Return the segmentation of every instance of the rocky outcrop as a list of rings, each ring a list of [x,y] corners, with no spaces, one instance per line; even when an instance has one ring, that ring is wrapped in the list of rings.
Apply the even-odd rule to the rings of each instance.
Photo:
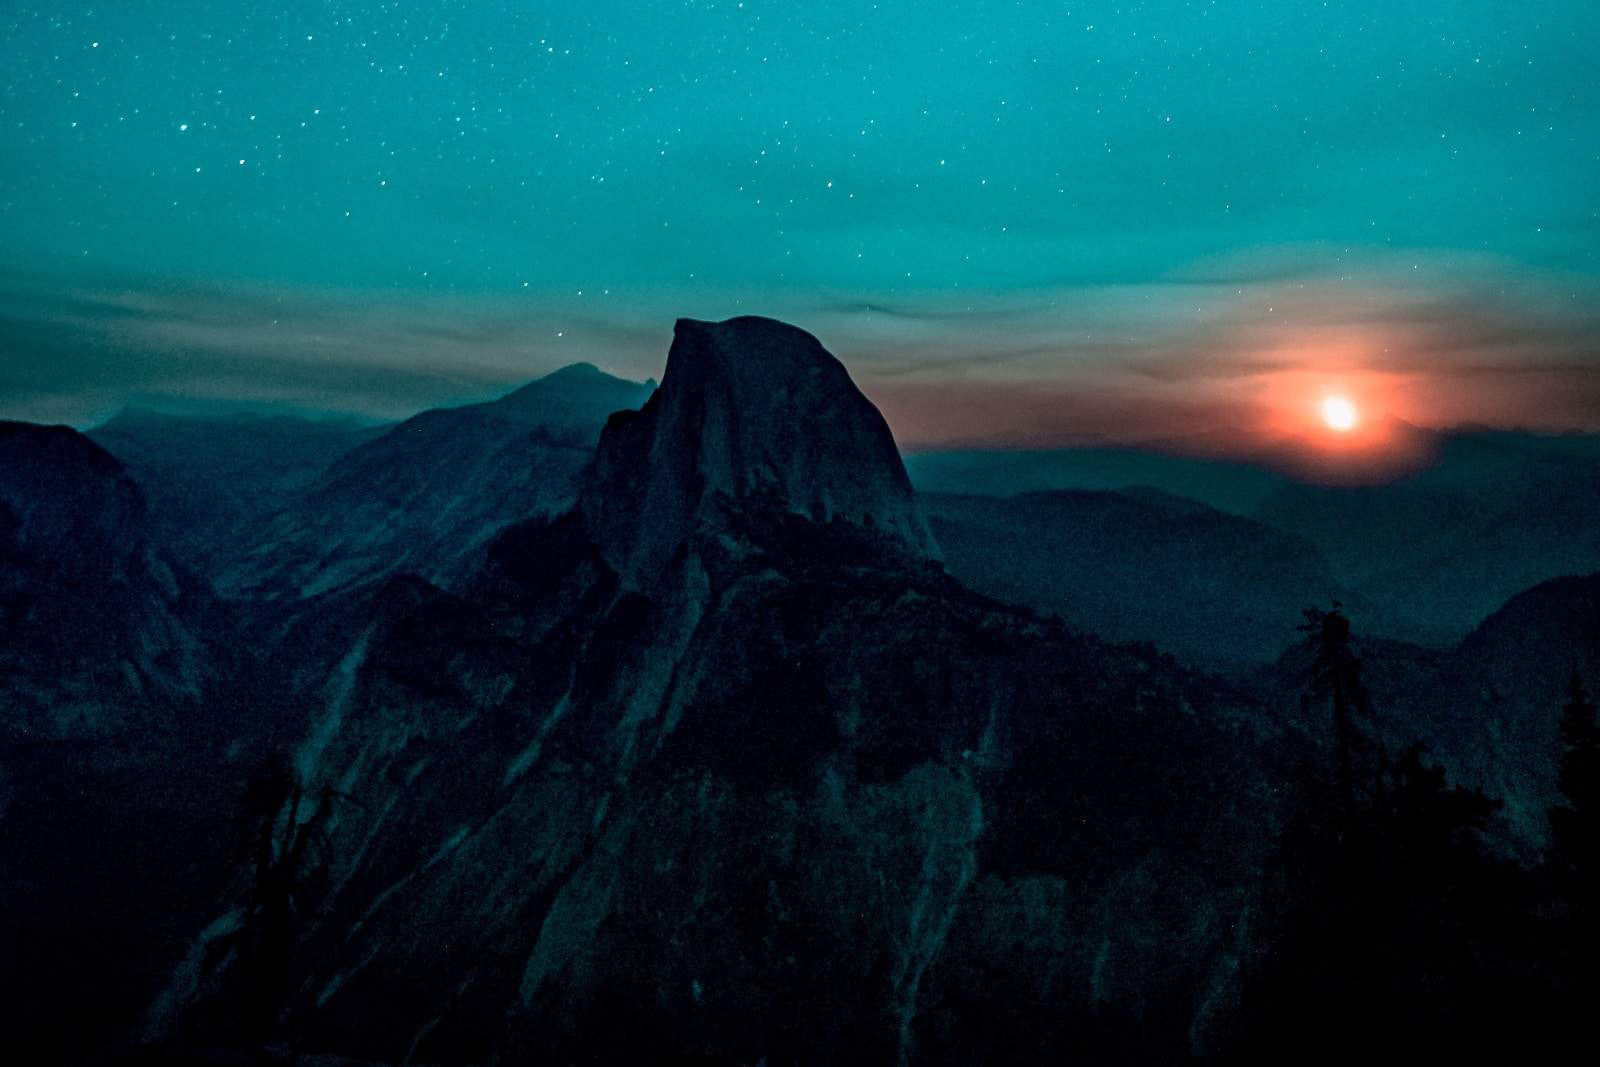
[[[886,422],[854,385],[843,365],[806,332],[768,318],[743,317],[715,323],[679,319],[661,388],[641,412],[617,415],[607,424],[582,499],[582,511],[606,557],[630,578],[648,580],[660,575],[675,552],[696,529],[727,527],[727,512],[789,513],[820,523],[841,522],[873,533],[885,546],[919,559],[937,555]]]
[[[111,453],[135,480],[147,502],[152,536],[166,552],[209,581],[227,572],[260,547],[272,520],[319,478],[336,459],[387,429],[348,420],[302,418],[288,415],[169,413],[131,406],[86,435]]]
[[[613,377],[588,364],[576,364],[557,371],[493,402],[425,411],[341,456],[312,484],[294,497],[257,537],[253,550],[217,576],[220,590],[231,596],[288,600],[344,591],[402,573],[414,573],[449,587],[462,579],[492,537],[509,523],[570,508],[604,422],[613,412],[639,407],[655,386]]]
[[[0,700],[7,714],[0,721],[0,736],[51,738],[110,736],[134,724],[148,730],[152,717],[165,722],[178,706],[197,706],[213,658],[205,634],[213,607],[203,585],[185,574],[151,544],[144,498],[118,462],[93,442],[68,428],[0,422],[0,631]]]
[[[1110,649],[966,591],[940,570],[883,424],[833,360],[803,333],[762,319],[680,326],[662,389],[641,413],[611,419],[575,512],[516,525],[496,537],[476,578],[453,593],[407,578],[350,607],[346,626],[307,616],[289,642],[324,647],[326,669],[298,689],[310,710],[292,757],[308,795],[331,795],[317,862],[307,861],[305,907],[291,934],[289,995],[274,1009],[283,1034],[299,1046],[392,1062],[632,1062],[701,1056],[740,1062],[927,1063],[1034,1057],[1091,1025],[1105,1048],[1178,1059],[1198,1040],[1195,1020],[1240,951],[1241,919],[1271,815],[1258,743],[1224,693],[1149,654]],[[150,1033],[224,1036],[250,981],[223,952],[194,951],[222,962],[174,982]]]
[[[232,622],[203,585],[152,544],[143,497],[117,461],[85,437],[67,428],[0,423],[0,939],[12,964],[0,969],[0,1028],[36,1062],[74,1062],[97,1047],[125,1037],[138,1005],[148,1001],[217,896],[214,867],[226,848],[231,792],[223,757],[229,741],[252,728],[223,679],[250,689],[249,661],[229,639]]]

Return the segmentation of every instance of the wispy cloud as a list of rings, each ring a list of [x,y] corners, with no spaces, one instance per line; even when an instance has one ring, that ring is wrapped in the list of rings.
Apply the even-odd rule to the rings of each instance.
[[[1430,424],[1472,421],[1600,430],[1600,320],[1590,279],[1530,273],[1487,258],[1298,247],[1193,264],[1143,284],[1069,284],[1017,292],[798,293],[780,289],[577,293],[530,290],[512,297],[420,297],[393,293],[168,283],[58,285],[21,276],[0,279],[0,415],[89,424],[136,397],[227,400],[395,417],[429,406],[484,398],[580,358],[632,377],[660,376],[674,318],[758,313],[791,319],[819,336],[885,411],[903,444],[1047,442],[1145,437],[1239,424],[1270,397],[1275,380],[1306,374],[1379,376],[1393,385],[1385,395],[1396,416]]]

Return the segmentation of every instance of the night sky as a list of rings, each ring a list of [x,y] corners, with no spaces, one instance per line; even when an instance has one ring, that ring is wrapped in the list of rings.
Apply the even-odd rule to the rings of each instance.
[[[9,3],[0,15],[0,416],[90,424],[131,399],[239,400],[387,416],[490,395],[578,359],[634,376],[659,375],[674,317],[769,313],[808,327],[845,360],[906,444],[1056,442],[1256,429],[1332,388],[1357,396],[1369,411],[1434,425],[1460,422],[1600,429],[1600,5],[1572,0],[1071,3],[915,2],[243,3],[123,1],[101,5]]]

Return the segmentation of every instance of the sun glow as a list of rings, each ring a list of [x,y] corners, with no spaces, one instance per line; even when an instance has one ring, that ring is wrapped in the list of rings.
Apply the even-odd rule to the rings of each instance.
[[[1354,429],[1359,421],[1359,414],[1354,404],[1347,396],[1331,395],[1321,400],[1320,411],[1322,419],[1328,428],[1340,433],[1345,433]]]

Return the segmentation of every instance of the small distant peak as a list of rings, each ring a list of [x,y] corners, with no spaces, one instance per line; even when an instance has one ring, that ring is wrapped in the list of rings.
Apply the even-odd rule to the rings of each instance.
[[[586,361],[580,361],[562,367],[544,376],[540,381],[576,380],[585,379],[605,378],[611,377],[594,364]]]
[[[611,412],[639,408],[648,398],[654,387],[613,375],[587,361],[568,365],[527,383],[494,400],[457,409],[435,409],[420,416],[435,419],[441,417],[440,412],[455,411],[523,421],[531,425],[555,426],[593,425],[597,431]]]
[[[139,403],[130,402],[124,405],[114,414],[94,429],[101,430],[131,426],[141,426],[160,421],[163,416],[153,408]]]
[[[1442,432],[1462,436],[1486,436],[1502,431],[1485,423],[1470,421],[1465,421],[1445,427]]]
[[[551,391],[587,390],[602,391],[631,390],[643,388],[654,383],[643,383],[612,374],[589,362],[585,361],[567,365],[533,380],[514,391],[507,396],[536,395]]]

